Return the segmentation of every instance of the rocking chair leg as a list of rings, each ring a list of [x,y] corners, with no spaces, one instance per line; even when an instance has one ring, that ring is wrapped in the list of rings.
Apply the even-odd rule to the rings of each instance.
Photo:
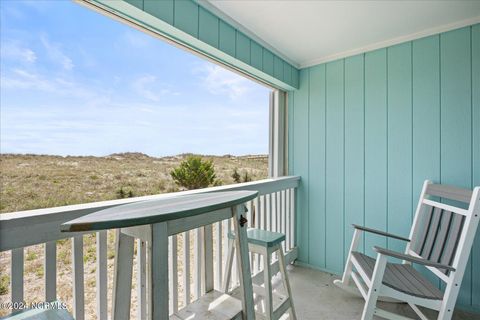
[[[355,229],[352,240],[349,253],[346,262],[347,260],[345,267],[343,275],[341,280],[334,280],[334,284],[340,288],[350,292],[353,290],[350,290],[349,284],[351,277],[353,266],[352,259],[351,261],[352,255],[352,251],[354,251],[357,249],[360,239],[361,235],[361,231],[357,229]]]
[[[379,296],[381,286],[387,262],[387,257],[378,253],[378,256],[372,276],[371,286],[370,286],[367,297],[362,316],[361,320],[371,320],[375,312],[376,306],[377,301]]]
[[[347,285],[349,285],[349,283],[351,276],[353,265],[351,258],[352,258],[352,251],[356,250],[357,247],[360,240],[361,232],[357,229],[355,229],[353,236],[351,245],[347,259],[347,260],[344,272],[342,279],[342,284],[346,286]]]

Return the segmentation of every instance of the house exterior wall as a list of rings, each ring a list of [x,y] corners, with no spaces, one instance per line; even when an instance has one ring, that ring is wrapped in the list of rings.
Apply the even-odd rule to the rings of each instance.
[[[342,272],[353,231],[350,224],[355,223],[402,235],[408,236],[416,203],[424,180],[429,179],[438,182],[469,188],[480,185],[480,24],[471,26],[300,70],[299,89],[289,93],[289,173],[303,177],[297,196],[297,242],[300,262],[324,270],[338,274]],[[458,303],[465,308],[480,311],[480,236],[477,235],[463,283]],[[372,255],[371,246],[378,245],[398,250],[403,250],[402,243],[369,235],[364,239],[363,250]]]
[[[252,39],[200,5],[196,1],[190,0],[124,0],[120,1],[100,0],[81,0],[116,13],[130,21],[137,22],[151,30],[212,58],[270,84],[275,87],[286,90],[298,88],[298,69]]]

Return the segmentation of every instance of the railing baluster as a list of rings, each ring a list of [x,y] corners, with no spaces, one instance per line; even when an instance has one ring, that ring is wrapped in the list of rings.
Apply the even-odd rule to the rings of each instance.
[[[286,192],[286,239],[285,243],[286,249],[285,253],[286,251],[287,253],[290,249],[290,240],[291,236],[290,232],[291,218],[290,196],[291,189],[287,189]]]
[[[101,231],[96,233],[96,297],[96,302],[97,318],[101,320],[107,319],[108,315],[107,307],[108,307],[107,293],[108,289],[107,262],[107,231]]]
[[[266,195],[262,195],[260,198],[260,202],[261,214],[258,216],[262,217],[260,219],[260,228],[264,230],[267,230],[267,197]],[[259,265],[259,269],[261,269],[263,265],[263,255],[261,255],[260,258]]]
[[[195,229],[194,248],[194,293],[195,299],[199,299],[202,294],[202,251],[203,235],[200,227]]]
[[[274,201],[273,194],[268,194],[267,197],[267,209],[268,221],[267,230],[272,231],[273,231],[273,217]]]
[[[276,192],[276,205],[277,203],[276,212],[276,232],[281,232],[281,217],[282,213],[281,202],[281,192]]]
[[[52,241],[45,243],[44,272],[45,278],[45,301],[52,301],[56,300],[56,241]]]
[[[233,288],[237,286],[238,280],[237,264],[236,261],[237,261],[235,257],[236,257],[236,250],[233,259],[234,263],[232,265],[231,283],[231,288]],[[233,219],[229,219],[229,225],[230,231],[233,231]]]
[[[223,261],[226,261],[222,265],[222,270],[221,277],[222,281],[223,281],[225,272],[226,272],[225,267],[228,252],[228,241],[229,223],[230,219],[227,219],[222,221],[223,228],[222,233],[223,242],[222,251]],[[220,287],[221,288],[223,288],[223,282],[222,283]]]
[[[169,300],[170,304],[170,314],[174,313],[178,311],[178,257],[177,253],[178,245],[177,237],[178,236],[174,235],[169,238],[169,287],[170,296]]]
[[[221,286],[222,272],[223,256],[222,258],[222,246],[223,242],[222,235],[222,222],[215,223],[216,227],[216,260],[215,281],[215,288],[216,290],[220,290]]]
[[[281,232],[284,234],[286,234],[286,217],[287,213],[286,202],[286,192],[287,191],[283,190],[281,192],[281,200],[282,204],[281,206],[282,210],[281,221]],[[282,243],[283,247],[283,251],[286,252],[286,241],[285,241]]]
[[[137,239],[137,301],[137,318],[141,320],[146,320],[147,310],[146,282],[146,242],[141,240],[142,239]],[[105,319],[104,317],[100,319]]]
[[[259,201],[259,197],[258,197],[253,200],[254,214],[254,224],[255,228],[260,228],[260,218]],[[259,256],[258,254],[254,254],[254,266],[252,270],[252,273],[257,273],[260,269],[259,260]]]
[[[24,300],[24,248],[19,248],[11,250],[11,300],[14,304],[16,302],[21,304]],[[15,307],[13,311],[17,310]]]
[[[84,276],[83,253],[83,235],[73,237],[72,246],[72,258],[73,280],[73,300],[74,318],[77,320],[83,320],[85,316],[84,313]]]
[[[295,209],[296,203],[295,205],[296,197],[296,189],[292,189],[291,196],[291,224],[290,228],[291,232],[290,245],[292,248],[295,247],[295,237],[296,219],[296,207]]]
[[[183,234],[184,235],[183,250],[183,278],[184,300],[184,306],[189,304],[191,300],[190,293],[191,284],[190,281],[190,231],[188,231]]]
[[[205,283],[203,292],[211,292],[214,288],[214,276],[213,253],[213,229],[212,225],[207,225],[203,227],[204,233],[204,248],[205,252],[204,257],[204,273]]]

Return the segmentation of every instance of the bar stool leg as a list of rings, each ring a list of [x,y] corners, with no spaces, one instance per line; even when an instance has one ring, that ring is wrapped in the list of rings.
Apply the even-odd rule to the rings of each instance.
[[[112,307],[112,319],[115,320],[119,319],[124,320],[128,320],[130,317],[131,293],[133,268],[134,242],[134,238],[122,233],[121,230],[116,230],[116,252],[114,272]]]
[[[266,319],[271,320],[273,316],[273,301],[272,296],[271,273],[271,254],[267,248],[265,248],[263,254],[264,279],[265,293],[265,311]]]
[[[223,293],[228,293],[231,277],[232,269],[234,254],[234,243],[235,242],[230,239],[228,239],[228,251],[226,263],[224,276],[222,290]]]
[[[250,265],[248,260],[249,252],[247,238],[247,228],[244,224],[245,208],[243,205],[238,205],[232,209],[234,209],[234,232],[236,236],[235,241],[237,263],[239,267],[240,286],[242,295],[243,319],[246,320],[255,319],[252,282],[251,277]]]
[[[290,300],[290,314],[291,320],[296,320],[296,314],[293,301],[292,296],[291,290],[287,273],[286,268],[285,260],[283,250],[281,244],[279,247],[278,245],[279,267],[281,272],[282,280],[288,295],[288,299]]]

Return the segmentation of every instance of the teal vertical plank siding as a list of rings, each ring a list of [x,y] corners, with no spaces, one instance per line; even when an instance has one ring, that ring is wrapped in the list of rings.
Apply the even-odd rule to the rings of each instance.
[[[418,40],[412,43],[412,66],[413,104],[413,145],[412,149],[413,163],[412,197],[414,202],[414,206],[411,215],[410,221],[412,222],[422,186],[424,181],[428,179],[436,182],[440,181],[440,77],[440,62],[439,39],[438,35]],[[434,283],[440,283],[437,278],[423,268],[419,269]]]
[[[294,87],[298,87],[299,85],[299,70],[298,70],[294,68],[292,68],[292,85],[293,83]]]
[[[251,45],[250,49],[251,51],[250,55],[251,59],[251,65],[256,68],[260,70],[263,70],[263,50],[261,46],[257,43],[255,41],[251,41]]]
[[[274,56],[274,76],[278,79],[283,79],[284,73],[283,67],[283,63],[282,59],[277,56]]]
[[[231,56],[235,56],[236,48],[236,30],[228,24],[222,21],[220,21],[219,26],[219,49],[223,51]]]
[[[352,224],[364,225],[364,135],[365,131],[364,118],[364,54],[345,59],[345,199],[344,250],[344,257],[348,252],[353,232]],[[363,251],[363,245],[360,245],[360,251]]]
[[[199,39],[206,43],[207,43],[216,48],[218,48],[219,44],[219,19],[211,13],[200,6],[199,11]]]
[[[480,186],[480,24],[472,27],[471,33],[472,45],[472,112],[473,116],[472,118],[473,138],[472,142],[473,152],[472,162],[473,166],[473,186]],[[480,268],[480,232],[477,233],[472,252],[472,305],[480,310],[480,272],[478,271]]]
[[[318,268],[340,274],[343,270],[343,263],[350,244],[352,232],[351,223],[364,224],[377,229],[405,235],[409,232],[424,179],[469,188],[480,185],[480,24],[472,26],[382,49],[301,70],[300,90],[294,91],[294,110],[300,100],[301,110],[295,110],[291,126],[302,136],[289,137],[295,164],[290,172],[308,180],[299,191],[299,199],[309,200],[304,204],[298,204],[300,208],[309,210],[309,226],[299,226],[298,233],[308,233],[308,244],[303,237],[298,250],[308,250],[309,256],[302,255],[299,260]],[[480,231],[478,231],[459,297],[457,305],[480,313]],[[365,240],[365,252],[373,257],[372,245],[389,246],[396,250],[404,250],[404,243],[388,241],[382,237],[367,236]],[[305,107],[309,105],[308,137],[305,137]],[[429,273],[430,279],[440,286],[441,282]],[[307,244],[308,249],[300,247]]]
[[[388,218],[387,211],[387,58],[385,49],[381,49],[373,52],[367,53],[365,57],[365,224],[376,229],[382,230],[386,230]],[[373,251],[371,248],[375,245],[386,247],[386,242],[385,238],[369,234],[365,234],[365,246],[367,254],[373,255]]]
[[[164,0],[160,1],[154,0],[144,0],[144,11],[168,23],[173,25],[174,21],[174,0]]]
[[[265,49],[263,51],[263,71],[273,76],[274,74],[274,56],[269,50]]]
[[[143,9],[143,4],[144,0],[124,0],[128,3],[140,9]]]
[[[412,43],[413,89],[413,185],[412,196],[415,203],[418,201],[423,182],[427,179],[437,182],[440,181],[440,71],[440,62],[439,35],[417,40]],[[415,212],[412,210],[411,220]]]
[[[195,3],[189,0],[175,0],[174,7],[174,26],[183,31],[193,36],[198,38],[199,9],[199,6]]]
[[[309,146],[309,163],[315,164],[315,170],[309,171],[309,193],[315,196],[309,198],[309,208],[313,208],[309,213],[310,218],[309,223],[309,251],[310,263],[326,269],[325,258],[326,253],[325,228],[325,158],[325,130],[326,126],[325,107],[326,91],[325,93],[326,82],[325,65],[320,65],[310,69],[310,89],[309,137],[312,137],[312,141]]]
[[[288,83],[291,83],[292,81],[292,67],[288,63],[284,63],[283,68],[283,80]]]
[[[412,52],[411,42],[391,47],[387,49],[388,72],[387,87],[388,95],[388,130],[387,134],[388,140],[388,162],[387,209],[388,215],[387,228],[389,232],[409,237],[410,226],[404,222],[406,215],[408,218],[413,210],[412,197],[412,77],[412,64],[411,60]],[[405,248],[405,242],[392,239],[387,239],[389,249],[403,251]]]
[[[301,86],[295,96],[294,117],[295,121],[294,128],[294,138],[291,147],[293,148],[295,160],[293,166],[295,174],[301,175],[302,177],[297,193],[296,210],[296,239],[298,247],[298,259],[309,264],[309,197],[308,193],[309,179],[309,126],[309,102],[310,96],[309,85],[309,70],[301,70],[300,75],[299,82]]]
[[[247,36],[242,33],[238,31],[236,33],[236,58],[248,64],[250,63],[250,40]]]
[[[440,40],[441,74],[441,179],[442,183],[471,187],[472,181],[472,133],[471,118],[472,114],[471,95],[471,43],[470,28],[458,29],[441,35]],[[465,274],[459,299],[460,304],[471,304],[471,262],[469,262]]]
[[[332,213],[326,216],[326,241],[329,245],[326,246],[326,270],[341,270],[344,263],[343,259],[344,237],[343,239],[344,224],[344,131],[344,61],[340,60],[326,65],[326,143],[326,169],[325,176],[327,188],[326,193],[326,211]]]

